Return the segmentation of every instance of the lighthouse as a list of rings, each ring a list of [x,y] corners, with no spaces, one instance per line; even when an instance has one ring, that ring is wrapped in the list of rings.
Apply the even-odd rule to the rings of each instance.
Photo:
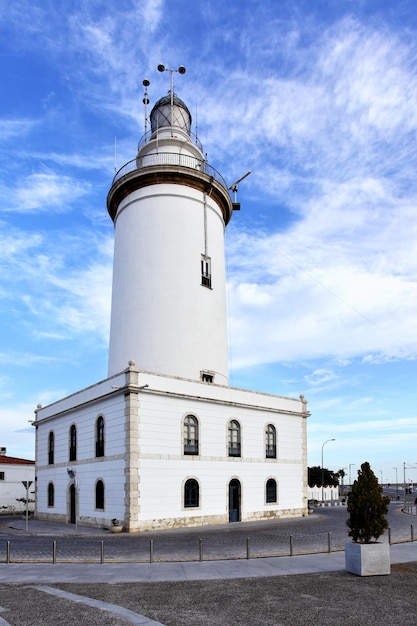
[[[108,372],[109,376],[123,369],[133,359],[139,369],[172,376],[228,385],[226,294],[224,241],[225,229],[232,215],[232,203],[228,189],[221,175],[206,162],[200,142],[191,132],[191,114],[185,103],[174,93],[171,80],[171,91],[155,103],[150,115],[151,129],[140,142],[136,158],[121,169],[115,177],[107,198],[108,211],[114,223],[114,259]]]
[[[107,378],[44,407],[36,406],[36,517],[51,521],[108,528],[116,518],[127,532],[298,516],[307,514],[307,402],[303,395],[292,398],[236,388],[228,384],[226,289],[224,242],[225,230],[236,207],[237,182],[229,187],[220,174],[208,163],[199,140],[192,132],[190,110],[174,91],[173,72],[185,73],[185,67],[171,72],[171,89],[155,103],[148,118],[145,107],[145,131],[135,156],[116,173],[107,196],[107,208],[114,225],[114,255],[110,337]]]

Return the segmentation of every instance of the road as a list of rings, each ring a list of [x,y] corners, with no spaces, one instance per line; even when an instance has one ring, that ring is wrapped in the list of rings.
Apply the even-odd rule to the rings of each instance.
[[[201,555],[204,560],[219,559],[246,558],[248,549],[251,557],[264,556],[278,556],[290,554],[290,541],[292,543],[293,554],[326,551],[330,542],[332,550],[342,549],[348,537],[346,524],[347,514],[345,506],[318,508],[312,516],[282,520],[269,520],[258,522],[246,522],[215,526],[115,535],[103,530],[86,529],[69,525],[44,525],[40,529],[34,521],[29,523],[29,532],[24,531],[24,525],[16,523],[16,518],[2,518],[0,525],[0,562],[6,561],[6,544],[10,542],[10,561],[52,561],[53,544],[56,540],[56,561],[99,561],[104,548],[104,559],[110,561],[126,561],[149,562],[151,555],[151,540],[153,545],[153,561],[166,561],[198,560]],[[388,517],[392,543],[409,539],[411,534],[411,524],[416,523],[416,540],[417,536],[417,516],[402,513],[402,502],[391,502]],[[15,529],[20,525],[21,530]]]

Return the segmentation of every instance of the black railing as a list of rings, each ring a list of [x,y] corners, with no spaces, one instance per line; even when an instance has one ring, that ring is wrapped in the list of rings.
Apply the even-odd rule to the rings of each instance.
[[[212,167],[204,160],[199,159],[190,155],[170,152],[153,152],[131,160],[120,168],[113,178],[112,184],[116,183],[119,179],[128,174],[146,167],[171,165],[183,167],[192,170],[204,173],[212,177],[223,186],[228,189],[226,182],[219,172]]]
[[[198,440],[190,440],[186,439],[184,442],[184,454],[187,455],[198,455]]]
[[[239,443],[235,443],[230,445],[229,446],[229,451],[228,453],[229,457],[240,457],[241,455],[241,444]]]
[[[268,445],[266,448],[266,458],[276,458],[276,446],[274,445]]]

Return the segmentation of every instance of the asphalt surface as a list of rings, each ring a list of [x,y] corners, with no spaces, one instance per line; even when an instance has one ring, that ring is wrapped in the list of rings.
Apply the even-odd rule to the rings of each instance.
[[[103,564],[82,562],[77,557],[71,563],[0,563],[0,625],[41,626],[74,624],[87,625],[162,624],[166,626],[241,625],[250,626],[322,624],[365,625],[397,625],[417,623],[417,542],[399,543],[391,546],[392,573],[388,576],[360,578],[344,572],[344,552],[339,550],[327,553],[247,559],[241,555],[232,559],[194,560],[176,562],[172,559],[183,551],[182,544],[187,533],[171,531],[152,533],[153,541],[163,544],[168,562],[107,562]],[[279,524],[241,524],[193,530],[188,536],[192,541],[200,536],[212,538],[213,552],[218,554],[222,546],[231,544],[234,553],[243,538],[251,534],[253,544],[257,541],[269,550],[280,534],[297,536],[303,534],[304,548],[317,547],[317,535],[332,533],[335,537],[344,536],[345,511],[324,510],[308,518],[286,521]],[[72,541],[75,553],[79,554],[80,547],[109,538],[109,532],[80,528],[76,534],[71,526],[53,525],[32,521],[27,534],[22,520],[13,520],[11,524],[0,523],[0,545],[5,540],[29,550],[30,541],[36,547],[31,556],[42,553],[42,541]],[[392,530],[398,541],[409,538],[411,524],[416,518],[401,513],[399,506],[391,506],[389,517]],[[125,549],[135,538],[127,535],[111,536],[116,555],[124,555]],[[268,543],[265,533],[270,535]]]

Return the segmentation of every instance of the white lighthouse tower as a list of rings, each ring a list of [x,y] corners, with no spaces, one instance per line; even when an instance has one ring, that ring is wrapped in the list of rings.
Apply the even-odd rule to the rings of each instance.
[[[107,207],[115,228],[113,283],[108,376],[124,369],[132,359],[140,370],[223,384],[228,382],[224,246],[224,232],[232,213],[232,203],[226,184],[218,172],[208,165],[203,155],[200,143],[191,133],[191,114],[182,100],[175,95],[171,80],[171,92],[156,103],[150,114],[151,132],[140,142],[137,158],[120,170],[108,194]]]
[[[156,103],[150,114],[150,131],[146,128],[136,156],[116,174],[107,197],[107,207],[115,228],[113,284],[108,378],[47,406],[36,408],[36,517],[58,522],[109,527],[116,518],[128,532],[295,516],[307,514],[307,402],[304,397],[289,398],[228,386],[224,244],[224,234],[234,207],[228,191],[236,192],[238,181],[228,188],[221,176],[207,163],[197,138],[191,133],[191,115],[185,103],[174,94],[172,72],[185,73],[183,66],[171,71],[171,90]]]

